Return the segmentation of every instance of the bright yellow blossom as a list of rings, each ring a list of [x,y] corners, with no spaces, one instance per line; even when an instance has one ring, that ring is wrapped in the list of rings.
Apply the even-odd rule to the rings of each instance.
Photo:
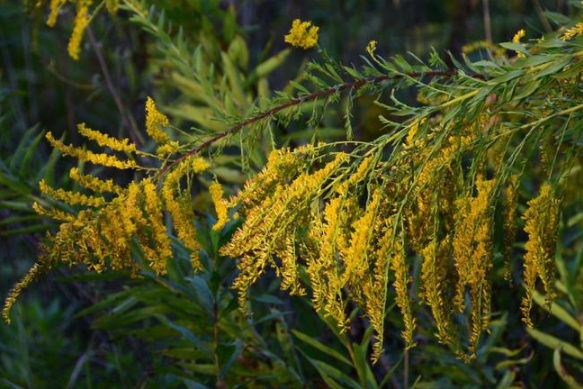
[[[169,136],[161,128],[169,125],[169,118],[159,111],[158,110],[154,101],[151,97],[148,97],[146,103],[146,131],[150,137],[160,144],[164,144],[170,141]]]
[[[318,35],[319,27],[313,26],[311,22],[303,22],[299,19],[295,19],[290,30],[289,34],[285,36],[285,42],[290,44],[295,47],[299,47],[304,49],[308,49],[312,48],[317,45],[318,41]]]
[[[514,36],[512,40],[513,43],[521,44],[521,40],[525,35],[525,31],[524,29],[520,29]],[[519,58],[524,57],[525,57],[525,54],[519,51],[517,51],[517,55]]]

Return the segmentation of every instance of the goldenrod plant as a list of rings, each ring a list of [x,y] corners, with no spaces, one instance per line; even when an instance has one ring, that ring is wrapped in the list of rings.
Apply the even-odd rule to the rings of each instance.
[[[512,359],[522,351],[493,345],[513,325],[554,350],[554,365],[562,380],[573,389],[582,386],[561,364],[562,354],[583,360],[580,344],[573,345],[536,329],[547,311],[581,334],[581,326],[573,316],[581,313],[581,214],[580,194],[583,109],[582,24],[576,20],[538,37],[521,29],[509,41],[496,45],[487,41],[466,46],[460,56],[432,51],[425,62],[415,55],[384,58],[378,36],[362,49],[361,62],[349,65],[333,59],[319,39],[322,29],[312,21],[293,19],[288,34],[279,38],[290,46],[248,71],[247,44],[237,35],[227,48],[210,49],[202,43],[191,52],[181,30],[169,25],[155,6],[134,0],[53,2],[49,4],[48,24],[54,27],[61,9],[75,9],[68,52],[75,61],[83,57],[82,42],[97,13],[104,9],[128,20],[159,40],[162,66],[173,71],[162,80],[180,90],[179,98],[146,97],[140,115],[144,124],[126,139],[93,129],[90,121],[78,124],[75,143],[46,132],[46,141],[66,159],[75,162],[68,175],[77,187],[71,190],[40,179],[38,198],[30,205],[39,215],[57,224],[40,244],[37,262],[6,296],[3,316],[7,324],[21,294],[59,267],[83,265],[89,274],[127,274],[129,283],[145,293],[132,295],[120,309],[98,319],[96,327],[106,329],[127,326],[140,319],[123,315],[137,303],[149,304],[138,314],[157,320],[159,333],[141,333],[148,339],[166,336],[168,328],[188,340],[193,349],[169,346],[166,352],[184,372],[213,376],[211,383],[223,389],[235,383],[226,373],[233,364],[245,369],[247,355],[263,375],[271,367],[284,373],[271,384],[297,388],[307,384],[300,359],[305,358],[328,387],[381,388],[394,378],[392,368],[380,378],[372,369],[388,360],[386,345],[398,343],[406,359],[405,386],[408,386],[409,355],[433,339],[443,352],[451,356],[450,365],[476,369],[481,387],[516,387],[519,377],[509,367],[527,365],[532,357]],[[335,347],[323,344],[301,332],[276,309],[260,320],[273,321],[283,359],[268,350],[253,321],[257,300],[279,303],[287,294],[311,309],[311,314],[333,334]],[[313,56],[298,79],[290,81],[288,88],[271,94],[266,77],[294,50],[310,50]],[[377,136],[370,140],[355,138],[353,116],[359,100],[371,95],[379,111]],[[275,130],[296,125],[310,129],[311,137],[300,144],[278,142]],[[319,132],[326,117],[340,115],[344,129],[343,139],[331,139]],[[501,313],[496,297],[501,289],[518,298],[513,319]],[[499,376],[482,368],[495,352],[510,358],[496,365]],[[296,338],[329,357],[319,361],[293,343]],[[127,298],[127,290],[106,298],[102,308]],[[203,327],[189,311],[210,319],[211,328]],[[183,120],[195,123],[196,128],[182,128]],[[230,343],[220,341],[223,330]],[[259,298],[253,289],[266,290]],[[359,340],[352,337],[363,326]],[[414,92],[416,103],[406,97]]]

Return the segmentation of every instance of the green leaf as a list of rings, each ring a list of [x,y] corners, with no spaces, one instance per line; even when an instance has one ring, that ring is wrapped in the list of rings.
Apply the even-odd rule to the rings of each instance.
[[[564,341],[540,331],[533,329],[527,329],[527,332],[535,339],[545,346],[553,349],[558,348],[562,350],[566,353],[576,358],[583,360],[583,352],[576,347]]]
[[[583,385],[579,384],[575,379],[564,367],[561,362],[560,348],[555,348],[553,356],[553,365],[557,373],[563,381],[567,384],[570,389],[583,389]]]
[[[319,342],[310,336],[307,335],[296,330],[290,330],[297,338],[324,353],[344,363],[349,366],[352,366],[352,363],[339,352],[336,350]]]

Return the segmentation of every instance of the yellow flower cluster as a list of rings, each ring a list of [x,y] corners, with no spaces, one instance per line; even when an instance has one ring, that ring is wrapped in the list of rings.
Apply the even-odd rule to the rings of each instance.
[[[524,283],[526,287],[526,293],[521,304],[521,308],[524,323],[529,327],[533,326],[530,316],[532,305],[532,295],[535,290],[537,278],[541,281],[549,302],[554,298],[554,257],[559,219],[559,200],[554,196],[552,188],[548,183],[541,187],[539,196],[529,201],[527,210],[523,216],[526,224],[525,231],[528,235],[528,240],[525,246],[526,253],[524,257]]]
[[[20,282],[14,286],[7,299],[3,313],[5,320],[9,321],[9,311],[23,289],[36,279],[41,270],[48,271],[60,264],[73,265],[84,264],[89,271],[102,272],[108,270],[128,270],[132,276],[138,276],[144,262],[156,274],[163,275],[167,273],[167,262],[173,255],[170,231],[166,224],[166,211],[170,214],[174,227],[183,246],[190,250],[191,262],[195,271],[202,268],[199,258],[199,251],[190,191],[181,189],[182,180],[191,183],[193,174],[201,174],[212,166],[205,158],[191,156],[186,158],[165,176],[161,177],[161,191],[150,177],[132,181],[126,189],[116,185],[113,180],[102,180],[94,176],[82,174],[78,168],[71,169],[70,176],[84,188],[96,193],[108,193],[108,198],[52,188],[44,181],[39,182],[42,193],[64,203],[88,207],[77,212],[46,208],[36,203],[32,206],[38,214],[60,221],[59,230],[48,236],[49,245],[43,248],[39,261]],[[123,161],[112,155],[95,153],[63,143],[48,132],[47,140],[64,154],[92,163],[119,169],[138,168],[134,161]],[[145,155],[126,140],[120,141],[80,124],[79,131],[86,137],[111,150]],[[226,200],[222,199],[222,187],[212,186],[211,195],[216,202],[220,223],[225,223],[228,216]],[[143,262],[136,258],[136,247],[140,251]]]
[[[346,155],[339,153],[336,158],[314,173],[305,172],[298,176],[286,187],[278,183],[272,196],[260,197],[260,193],[238,196],[244,202],[241,212],[245,217],[245,223],[234,235],[230,243],[222,248],[221,254],[241,258],[238,264],[240,272],[233,285],[238,291],[241,305],[245,306],[247,291],[265,270],[270,263],[282,277],[282,289],[289,289],[294,294],[303,294],[304,290],[300,285],[297,276],[297,264],[287,240],[290,236],[295,237],[298,222],[310,212],[310,198],[346,159]],[[275,175],[294,175],[293,171],[284,172],[278,169],[298,157],[302,154],[291,155],[286,151],[273,154],[264,170],[245,187],[254,188],[261,181],[266,184],[275,179]],[[280,267],[271,256],[275,256],[283,262]],[[263,193],[267,194],[264,188]]]
[[[299,19],[295,19],[292,24],[289,34],[285,36],[285,42],[290,44],[295,47],[299,47],[304,49],[308,49],[312,48],[317,45],[318,41],[318,35],[319,27],[313,26],[311,22],[303,22]]]
[[[229,204],[240,203],[244,224],[237,230],[229,244],[222,248],[221,254],[239,258],[238,266],[240,273],[233,285],[239,292],[240,305],[246,306],[246,293],[270,265],[282,279],[282,289],[299,295],[306,292],[299,278],[297,251],[305,261],[314,307],[328,317],[334,319],[343,332],[349,325],[344,302],[346,292],[362,308],[375,331],[373,360],[380,358],[382,350],[388,271],[393,270],[396,276],[397,303],[403,314],[406,328],[403,334],[407,347],[413,346],[413,332],[415,324],[408,295],[409,276],[402,241],[394,236],[394,210],[384,201],[385,189],[370,184],[370,197],[365,208],[361,209],[355,196],[359,187],[376,172],[376,157],[363,158],[349,168],[344,167],[349,160],[347,155],[340,153],[334,159],[315,172],[301,172],[304,154],[314,152],[308,148],[294,154],[284,149],[272,153],[266,166]],[[319,212],[318,197],[323,195],[324,188],[330,188],[332,197],[325,201],[323,212]],[[298,235],[298,227],[307,226],[307,235]],[[295,171],[281,168],[296,165]]]

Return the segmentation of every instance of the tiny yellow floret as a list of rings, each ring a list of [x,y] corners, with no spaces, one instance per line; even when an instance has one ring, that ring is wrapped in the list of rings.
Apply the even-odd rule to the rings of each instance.
[[[311,22],[303,22],[299,19],[295,19],[290,30],[289,34],[285,36],[285,42],[290,44],[295,47],[299,47],[304,49],[308,49],[312,48],[317,45],[318,41],[318,35],[319,27],[313,26]]]

